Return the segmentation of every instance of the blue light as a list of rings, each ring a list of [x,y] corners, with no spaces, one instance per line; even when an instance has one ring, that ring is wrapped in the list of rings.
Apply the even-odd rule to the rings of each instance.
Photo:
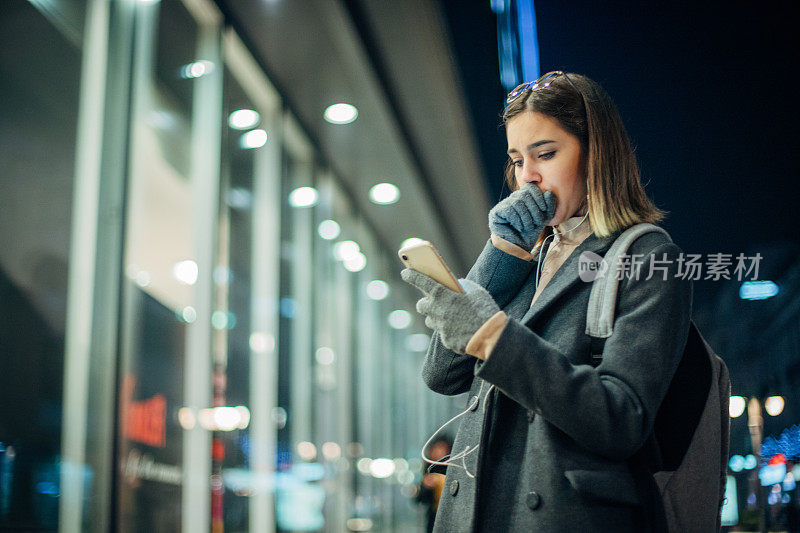
[[[298,463],[293,465],[291,472],[294,475],[299,479],[305,481],[317,481],[322,479],[325,473],[325,469],[323,465],[319,463]]]
[[[517,6],[518,10],[518,15],[517,24],[520,47],[520,57],[523,80],[533,80],[538,78],[540,73],[537,32],[536,29],[536,21],[533,0],[518,0]]]
[[[498,14],[502,14],[506,8],[504,0],[490,0],[491,9],[494,13]]]
[[[754,469],[757,465],[757,461],[755,456],[753,454],[749,454],[745,457],[744,468],[745,469],[750,470]]]
[[[782,483],[786,475],[786,464],[784,463],[774,465],[769,465],[762,467],[758,474],[762,486],[769,486]]]
[[[318,531],[324,526],[325,522],[322,510],[326,499],[325,489],[318,483],[307,483],[292,473],[277,472],[275,476],[276,480],[276,521],[279,528],[284,530],[301,531]]]
[[[751,300],[763,300],[774,296],[779,293],[779,288],[777,284],[771,281],[747,281],[742,283],[739,292],[740,299]]]
[[[743,468],[745,464],[745,458],[740,455],[733,455],[730,459],[728,464],[730,469],[734,472],[740,472]]]
[[[491,9],[497,16],[498,52],[501,84],[509,91],[521,83],[527,81],[531,81],[538,78],[540,69],[536,20],[533,0],[491,0]]]
[[[38,493],[47,495],[56,496],[59,494],[59,489],[57,484],[52,482],[47,481],[44,481],[37,483],[36,488]]]

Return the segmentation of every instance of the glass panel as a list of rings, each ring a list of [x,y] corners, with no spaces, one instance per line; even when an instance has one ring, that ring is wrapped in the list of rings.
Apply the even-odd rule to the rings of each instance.
[[[213,49],[214,30],[200,25],[181,1],[167,1],[154,3],[138,2],[134,63],[131,148],[125,264],[126,281],[123,291],[121,380],[118,455],[121,469],[118,490],[118,531],[185,531],[188,523],[209,524],[208,499],[211,454],[207,431],[213,426],[211,407],[210,301],[211,257],[205,257],[214,240],[205,220],[215,220],[216,195],[211,206],[207,190],[217,187],[219,122],[219,100],[213,86],[222,78]],[[187,504],[195,513],[186,513]]]
[[[52,531],[58,526],[62,399],[68,270],[81,66],[81,44],[86,7],[82,1],[27,2],[20,0],[4,0],[0,8],[0,167],[0,363],[0,530]]]
[[[222,519],[225,530],[246,531],[249,523],[248,506],[253,489],[249,453],[252,443],[249,427],[250,413],[251,335],[254,329],[251,314],[254,291],[252,266],[254,230],[253,211],[254,175],[257,165],[256,157],[266,142],[266,113],[250,99],[232,72],[226,67],[224,74],[222,148],[222,192],[220,206],[219,258],[214,275],[218,304],[213,315],[215,372],[214,379],[214,406],[235,407],[237,415],[230,416],[238,421],[233,431],[219,431],[214,434],[212,473],[219,482],[212,484],[212,520]]]
[[[355,341],[354,328],[356,324],[355,306],[356,274],[345,269],[342,262],[334,258],[335,243],[354,236],[347,231],[350,221],[342,217],[334,217],[333,187],[329,175],[318,180],[319,198],[312,230],[315,278],[315,328],[316,334],[313,395],[316,420],[314,431],[315,441],[320,447],[319,461],[325,468],[326,501],[324,511],[326,523],[332,531],[336,524],[343,524],[352,514],[353,493],[352,484],[354,472],[351,445],[354,441],[353,426],[354,414],[353,345]],[[333,236],[322,223],[335,219],[344,224],[344,233],[335,239],[325,239],[322,235]]]
[[[284,175],[281,198],[287,207],[282,211],[281,232],[280,318],[278,382],[278,405],[288,413],[286,426],[278,431],[278,448],[276,486],[276,523],[278,531],[316,530],[324,526],[323,506],[326,500],[322,483],[321,446],[314,428],[323,422],[324,413],[317,411],[318,406],[312,402],[314,386],[322,378],[327,389],[335,387],[335,380],[330,373],[315,378],[313,371],[317,337],[313,311],[317,300],[312,267],[314,263],[312,241],[315,206],[304,206],[303,198],[291,195],[292,190],[313,185],[313,166],[307,151],[294,143],[300,143],[294,128],[288,128],[283,160]]]

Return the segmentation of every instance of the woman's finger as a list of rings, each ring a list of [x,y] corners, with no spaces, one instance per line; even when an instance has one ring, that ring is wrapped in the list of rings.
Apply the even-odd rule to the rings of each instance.
[[[428,315],[425,319],[425,324],[428,328],[432,330],[436,330],[436,325],[434,320],[429,316]]]
[[[408,283],[416,287],[423,292],[427,294],[431,294],[438,284],[435,280],[415,270],[408,268],[406,268],[401,271],[401,278]]]
[[[543,194],[543,198],[546,204],[546,212],[548,216],[548,220],[554,216],[557,206],[557,198],[553,191],[549,190]]]
[[[546,210],[546,203],[541,190],[535,183],[529,182],[524,185],[522,189],[525,193],[525,197],[528,202],[533,202],[538,209],[542,210]]]
[[[525,233],[532,230],[535,223],[535,219],[534,212],[532,212],[528,204],[524,202],[519,202],[513,206],[520,220],[520,225],[516,226],[518,231],[521,233]]]
[[[510,203],[498,212],[498,216],[507,224],[514,229],[521,227],[522,221],[520,215],[517,211],[515,207],[515,203]]]
[[[416,305],[416,309],[419,313],[424,315],[428,315],[430,310],[431,304],[431,297],[425,297],[418,300]]]

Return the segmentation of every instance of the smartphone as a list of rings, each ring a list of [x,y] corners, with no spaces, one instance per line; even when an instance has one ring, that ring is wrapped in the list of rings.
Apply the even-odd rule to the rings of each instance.
[[[405,266],[415,270],[424,274],[452,290],[456,292],[463,293],[463,289],[436,249],[433,244],[428,241],[423,241],[404,247],[398,251],[398,255]]]

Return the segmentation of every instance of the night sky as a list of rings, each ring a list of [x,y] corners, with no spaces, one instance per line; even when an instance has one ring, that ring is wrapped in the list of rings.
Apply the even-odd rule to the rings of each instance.
[[[712,4],[683,7],[677,2],[595,2],[584,0],[571,2],[535,1],[541,72],[559,69],[585,74],[601,83],[615,100],[635,146],[647,192],[657,206],[670,212],[663,224],[684,252],[706,254],[719,252],[750,255],[761,249],[763,270],[776,277],[800,254],[800,229],[796,223],[798,168],[798,98],[796,94],[799,41],[795,17],[789,15],[788,3]],[[488,0],[442,1],[449,21],[493,201],[498,200],[506,149],[505,134],[499,123],[506,91],[499,83],[496,19]],[[722,285],[709,281],[695,282],[695,306],[709,306]]]

